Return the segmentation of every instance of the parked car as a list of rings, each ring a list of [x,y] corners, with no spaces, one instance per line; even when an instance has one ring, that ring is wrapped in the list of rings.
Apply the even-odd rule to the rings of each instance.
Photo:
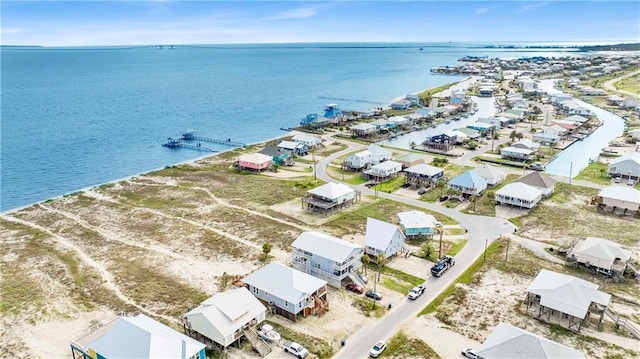
[[[386,348],[386,343],[382,340],[378,342],[371,348],[370,352],[370,356],[373,357],[378,357]]]
[[[346,285],[346,289],[353,292],[358,294],[362,294],[364,292],[363,288],[358,285],[354,283],[350,283]]]
[[[363,283],[367,284],[368,282],[368,278],[363,274],[358,274],[358,276]]]
[[[418,298],[419,296],[423,294],[425,290],[425,286],[422,284],[420,284],[409,291],[408,296],[409,299],[414,300]]]
[[[443,202],[449,199],[449,196],[447,195],[443,195],[439,197],[439,201],[442,202]]]
[[[417,194],[420,195],[422,195],[426,193],[426,190],[425,189],[422,189],[418,190]]]
[[[382,294],[378,293],[380,292],[375,292],[372,290],[370,290],[366,292],[365,296],[379,301],[382,300]]]
[[[627,185],[632,186],[634,186],[636,182],[634,181],[636,180],[630,179],[627,181]]]
[[[622,181],[622,177],[620,176],[618,176],[614,178],[614,182],[616,183],[620,183]]]
[[[294,355],[299,359],[303,359],[304,358],[309,354],[308,350],[301,345],[295,342],[291,341],[285,341],[283,347],[285,352],[286,352],[290,353]]]
[[[478,357],[475,353],[475,351],[469,348],[464,348],[461,353],[461,354],[467,358],[473,359],[477,359]]]

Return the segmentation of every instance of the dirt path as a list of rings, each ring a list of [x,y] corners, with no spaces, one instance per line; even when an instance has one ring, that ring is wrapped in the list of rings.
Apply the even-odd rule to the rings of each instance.
[[[103,285],[104,285],[116,295],[122,301],[136,308],[142,312],[156,317],[160,317],[171,322],[180,323],[178,320],[172,317],[159,314],[146,309],[130,298],[121,292],[120,288],[115,283],[113,275],[105,268],[80,248],[74,244],[68,239],[54,233],[48,229],[34,223],[10,216],[2,217],[6,220],[33,228],[45,233],[46,233],[54,239],[56,243],[74,252],[78,255],[79,259],[94,269],[100,274],[104,281]]]

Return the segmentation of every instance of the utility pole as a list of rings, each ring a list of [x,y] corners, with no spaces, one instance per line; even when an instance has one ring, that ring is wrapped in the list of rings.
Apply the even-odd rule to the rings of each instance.
[[[510,239],[511,238],[507,237],[507,243],[506,250],[505,259],[505,263],[508,259],[508,255],[509,249]]]
[[[569,177],[569,183],[571,186],[572,180],[572,167],[573,163],[571,160],[570,164]]]
[[[483,258],[483,263],[484,263],[486,259],[486,255],[487,249],[488,239],[485,239],[485,246]]]
[[[316,167],[316,163],[315,154],[312,152],[313,167],[314,177],[314,182],[317,182],[317,176]]]
[[[436,227],[439,233],[439,254],[438,258],[442,258],[442,253],[441,255],[442,249],[443,229],[443,228],[441,224]]]

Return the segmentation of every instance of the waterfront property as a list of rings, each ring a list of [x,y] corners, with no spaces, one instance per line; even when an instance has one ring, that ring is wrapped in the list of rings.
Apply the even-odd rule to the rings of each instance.
[[[389,180],[397,176],[402,170],[402,164],[394,161],[389,160],[378,164],[373,166],[369,169],[363,172],[363,173],[366,178],[375,182],[384,182]]]
[[[406,128],[414,124],[412,122],[408,117],[402,116],[393,116],[389,118],[388,117],[388,121],[393,124],[395,128]]]
[[[355,136],[360,137],[369,137],[376,134],[378,130],[376,126],[369,123],[365,123],[363,122],[354,125],[350,127],[350,130]]]
[[[629,179],[635,178],[636,180],[640,180],[640,152],[633,152],[633,153],[620,157],[610,162],[608,166],[608,174],[612,177],[625,177]]]
[[[527,295],[524,302],[527,306],[527,313],[534,313],[537,318],[563,325],[570,329],[574,328],[579,331],[586,324],[590,313],[600,314],[599,327],[602,323],[604,312],[611,298],[611,295],[598,290],[598,285],[575,277],[547,270],[542,269],[527,288]]]
[[[307,231],[302,233],[291,245],[293,249],[290,259],[291,266],[300,271],[321,279],[330,285],[337,288],[341,288],[347,278],[353,280],[357,277],[356,273],[362,264],[360,259],[364,253],[364,247],[320,232]]]
[[[372,155],[371,151],[367,150],[362,151],[358,152],[347,157],[343,163],[342,168],[346,170],[356,171],[360,171],[370,166],[372,162]]]
[[[480,347],[473,351],[478,358],[488,359],[509,358],[521,358],[554,359],[560,358],[567,359],[586,359],[585,355],[579,351],[518,328],[507,323],[501,322],[494,329]]]
[[[293,165],[292,152],[288,150],[274,146],[266,146],[262,149],[258,153],[266,155],[271,156],[274,164],[280,166],[285,165],[289,166]]]
[[[452,131],[445,131],[429,137],[422,143],[425,148],[433,148],[438,150],[445,151],[445,152],[450,150],[451,146],[457,142],[456,134]]]
[[[283,141],[285,140],[278,142],[278,148],[287,151],[291,151],[294,155],[299,156],[304,156],[308,154],[309,148],[307,145],[300,143],[292,141]]]
[[[314,149],[322,145],[322,139],[317,137],[305,134],[296,134],[291,138],[291,142],[292,141],[305,145],[310,149]]]
[[[631,256],[631,251],[624,248],[619,244],[606,239],[593,237],[588,237],[578,239],[569,250],[567,254],[567,260],[575,262],[595,270],[596,272],[608,275],[614,275],[622,277],[626,269]]]
[[[612,211],[621,210],[625,213],[628,211],[637,212],[640,208],[640,191],[630,187],[624,186],[616,186],[614,185],[606,187],[601,190],[596,198],[596,200],[600,205],[602,209],[606,209],[608,207],[612,208]]]
[[[505,180],[507,173],[503,170],[497,167],[490,165],[486,164],[475,168],[470,171],[485,179],[489,186],[495,186],[501,183]]]
[[[519,141],[512,144],[511,147],[525,149],[530,150],[534,152],[538,151],[540,147],[540,144],[529,140],[524,140],[524,139]]]
[[[266,319],[266,307],[244,287],[238,287],[219,293],[207,299],[198,306],[183,315],[182,323],[186,334],[206,344],[210,348],[215,346],[224,349],[239,341],[243,337],[249,338],[253,343],[251,330],[255,333],[255,328]]]
[[[530,209],[534,207],[542,198],[542,191],[529,185],[519,182],[515,182],[506,185],[497,191],[495,193],[495,200],[496,204],[505,204]]]
[[[405,236],[404,234],[397,225],[368,217],[365,238],[365,253],[371,257],[374,261],[381,255],[387,259],[401,251],[404,247],[405,243]]]
[[[424,162],[424,156],[420,154],[411,152],[404,155],[399,156],[394,160],[397,162],[401,163],[403,167],[404,168],[411,167],[420,164]]]
[[[72,358],[77,359],[118,358],[130,358],[149,359],[160,358],[183,359],[205,359],[205,345],[143,314],[138,314],[133,316],[122,315],[102,323],[95,324],[85,333],[71,342]]]
[[[485,179],[470,171],[467,171],[450,180],[447,184],[448,188],[460,190],[464,196],[480,195],[487,187],[487,182]]]
[[[514,160],[523,161],[532,161],[535,157],[535,151],[530,149],[520,148],[511,146],[500,148],[500,153],[503,158]]]
[[[307,194],[302,198],[303,207],[306,203],[307,210],[321,212],[325,215],[355,203],[360,199],[360,192],[344,184],[330,182],[323,185],[307,191]]]
[[[436,228],[441,226],[440,222],[433,216],[420,211],[412,211],[402,212],[397,214],[397,218],[401,229],[407,238],[411,237],[416,238],[424,236],[429,237],[433,236]]]
[[[375,165],[385,161],[393,159],[392,158],[392,152],[378,145],[372,144],[368,146],[368,150],[370,151],[371,155],[371,164]]]
[[[417,165],[407,168],[403,170],[406,179],[405,182],[416,188],[423,187],[430,187],[436,183],[440,179],[444,177],[444,169],[439,167],[421,163]]]
[[[545,145],[554,145],[559,141],[560,137],[557,130],[552,129],[544,129],[546,130],[537,132],[532,135],[532,141]]]
[[[520,182],[531,186],[538,189],[542,192],[543,197],[547,197],[551,195],[554,191],[555,185],[557,181],[547,176],[542,174],[538,171],[534,171],[530,173],[517,179],[515,182]]]
[[[328,309],[327,294],[327,282],[308,274],[276,262],[272,262],[245,276],[242,280],[252,294],[256,297],[271,311],[295,322],[302,317],[306,317],[312,314],[320,316]]]
[[[266,155],[259,153],[253,153],[251,154],[244,154],[239,156],[236,162],[236,167],[243,170],[255,171],[260,172],[270,168],[274,164],[271,156]]]

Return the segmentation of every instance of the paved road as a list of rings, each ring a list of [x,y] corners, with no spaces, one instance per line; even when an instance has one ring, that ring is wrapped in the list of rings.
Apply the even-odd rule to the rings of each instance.
[[[640,98],[640,94],[630,92],[625,90],[619,90],[614,87],[613,84],[624,79],[640,74],[640,70],[634,72],[626,74],[626,75],[606,81],[603,85],[604,88],[609,91],[613,91],[625,94],[631,97],[636,99]]]
[[[363,327],[346,340],[346,345],[336,354],[334,358],[350,358],[367,357],[370,348],[380,339],[386,340],[395,333],[400,326],[417,315],[420,311],[456,279],[460,275],[478,258],[482,255],[486,246],[501,235],[513,233],[516,226],[506,220],[493,217],[475,216],[464,214],[452,209],[429,203],[392,194],[377,192],[378,197],[386,198],[442,213],[453,218],[459,222],[461,226],[468,230],[468,243],[456,256],[456,265],[440,278],[429,277],[426,282],[427,286],[426,293],[413,302],[405,298],[399,303],[394,303],[391,310],[380,320],[372,325]],[[316,168],[316,176],[326,182],[337,182],[328,176],[325,170],[327,165],[337,158],[347,153],[363,147],[347,141],[335,140],[348,146],[345,150],[335,153],[320,161]],[[365,195],[375,195],[375,191],[361,185],[357,188]],[[383,301],[382,305],[389,304]]]

